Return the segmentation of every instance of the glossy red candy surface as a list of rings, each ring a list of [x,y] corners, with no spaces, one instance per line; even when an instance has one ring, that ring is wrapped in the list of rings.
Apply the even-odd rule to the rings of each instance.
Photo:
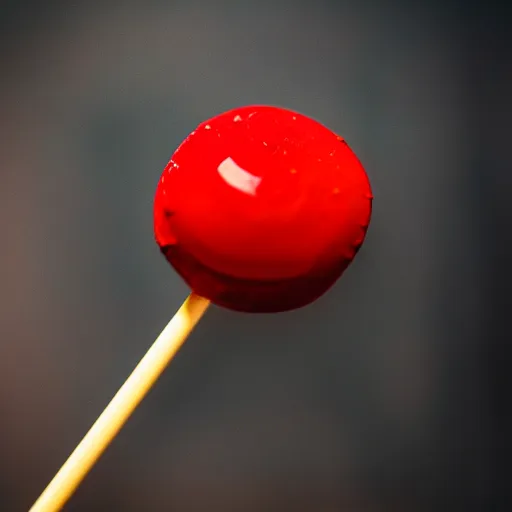
[[[164,170],[157,188],[154,205],[154,226],[156,241],[169,262],[195,292],[226,308],[249,312],[278,312],[305,306],[316,299],[331,287],[350,263],[364,239],[371,215],[372,195],[369,181],[362,165],[343,139],[313,119],[285,109],[265,106],[248,106],[224,113],[202,123],[178,148]]]

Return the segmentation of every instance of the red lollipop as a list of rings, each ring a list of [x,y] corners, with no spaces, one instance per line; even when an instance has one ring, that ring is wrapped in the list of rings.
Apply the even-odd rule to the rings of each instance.
[[[372,196],[369,181],[361,164],[342,138],[312,119],[286,109],[264,106],[252,106],[229,111],[201,124],[179,147],[164,170],[157,189],[154,206],[154,226],[157,243],[168,260],[194,291],[181,307],[31,509],[31,512],[56,512],[60,510],[154,384],[206,310],[210,302],[235,310],[251,312],[277,312],[301,307],[315,300],[332,286],[353,259],[364,239],[370,218]]]
[[[157,188],[154,206],[154,225],[156,240],[164,255],[193,291],[218,305],[234,310],[250,312],[277,312],[301,307],[315,300],[332,286],[353,259],[364,239],[371,215],[372,194],[367,176],[360,162],[343,139],[313,119],[285,109],[266,106],[248,106],[229,111],[202,123],[178,148],[164,170]]]

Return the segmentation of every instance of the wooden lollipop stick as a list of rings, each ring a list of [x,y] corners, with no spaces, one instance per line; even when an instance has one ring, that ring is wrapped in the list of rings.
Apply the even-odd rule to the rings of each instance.
[[[191,293],[184,303],[162,332],[109,404],[30,510],[30,512],[57,512],[62,508],[115,437],[165,369],[209,306],[209,300]]]

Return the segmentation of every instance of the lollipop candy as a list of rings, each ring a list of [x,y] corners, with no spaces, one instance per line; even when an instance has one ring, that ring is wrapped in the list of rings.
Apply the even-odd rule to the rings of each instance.
[[[250,106],[227,112],[203,123],[183,142],[165,168],[157,189],[154,208],[154,223],[156,239],[166,258],[195,292],[217,304],[234,310],[252,312],[278,312],[301,307],[315,300],[335,282],[351,261],[362,243],[369,223],[372,197],[369,182],[362,165],[343,139],[312,119],[286,109],[264,106]]]
[[[192,293],[162,332],[130,376],[33,506],[30,512],[55,512],[61,509],[114,438],[164,370],[211,303],[234,310],[248,312],[278,312],[302,307],[314,301],[332,286],[351,262],[363,242],[370,219],[372,199],[371,188],[363,167],[343,139],[319,123],[296,112],[270,106],[249,106],[226,112],[201,124],[178,148],[164,170],[156,191],[154,206],[154,228],[156,241],[165,257],[192,289]]]

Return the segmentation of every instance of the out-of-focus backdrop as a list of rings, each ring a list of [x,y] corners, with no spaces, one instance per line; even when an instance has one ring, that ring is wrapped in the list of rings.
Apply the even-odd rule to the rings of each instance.
[[[331,512],[503,510],[506,483],[498,468],[501,377],[505,376],[500,331],[504,323],[506,250],[510,241],[507,185],[512,181],[505,128],[510,109],[504,99],[512,89],[503,6],[473,2],[325,1],[102,1],[3,2],[0,18],[0,511],[26,511],[55,473],[189,292],[159,253],[152,234],[152,200],[159,175],[175,148],[199,122],[233,107],[254,103],[284,106],[316,118],[345,137],[367,169],[375,194],[373,219],[365,245],[345,275],[325,297],[303,310],[279,315],[252,316],[212,308],[158,384],[69,503],[66,511],[90,511]]]

